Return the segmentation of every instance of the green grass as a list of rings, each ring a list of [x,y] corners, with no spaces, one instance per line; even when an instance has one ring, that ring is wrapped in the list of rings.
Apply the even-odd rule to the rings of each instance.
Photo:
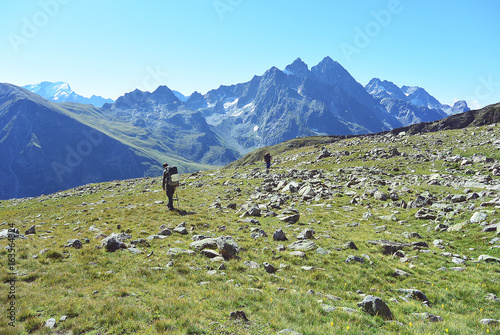
[[[177,192],[180,200],[176,205],[184,212],[171,212],[155,201],[166,200],[158,177],[89,185],[57,194],[29,199],[1,201],[0,209],[0,230],[13,223],[22,233],[32,225],[36,226],[37,234],[15,242],[17,319],[14,327],[9,327],[5,310],[0,313],[0,334],[13,334],[273,334],[287,328],[306,334],[483,334],[500,332],[499,326],[483,326],[478,321],[484,318],[500,319],[500,303],[486,300],[487,293],[500,294],[500,265],[468,261],[464,272],[437,270],[455,266],[432,242],[439,238],[448,244],[445,251],[474,258],[485,253],[500,258],[499,249],[489,249],[494,233],[483,233],[478,225],[469,225],[460,232],[438,232],[433,229],[437,223],[453,224],[467,221],[483,202],[498,197],[498,191],[463,205],[453,205],[455,210],[434,221],[418,220],[414,216],[418,209],[403,209],[391,201],[377,201],[365,193],[376,188],[383,192],[396,191],[400,201],[411,202],[420,193],[427,190],[441,200],[448,194],[461,194],[465,190],[444,182],[453,176],[472,177],[477,171],[486,174],[481,163],[463,166],[437,158],[437,153],[443,150],[469,158],[478,153],[500,161],[499,150],[486,141],[493,135],[500,139],[499,125],[485,127],[390,139],[351,138],[326,144],[319,139],[302,146],[274,149],[271,175],[285,174],[290,168],[305,172],[294,181],[305,182],[310,180],[307,174],[315,168],[322,174],[318,182],[330,185],[331,198],[319,200],[289,199],[282,208],[296,207],[302,216],[298,224],[289,225],[273,217],[259,217],[259,226],[242,222],[238,212],[224,207],[231,202],[237,203],[239,208],[261,187],[266,176],[254,172],[263,170],[263,163],[256,158],[246,158],[225,169],[182,175],[183,182]],[[232,235],[241,248],[240,258],[224,262],[225,270],[218,270],[221,262],[214,262],[200,254],[169,256],[169,248],[189,249],[194,234],[215,236]],[[106,235],[116,232],[129,232],[134,239],[145,238],[158,232],[161,225],[173,228],[185,221],[189,235],[174,234],[166,238],[148,241],[150,246],[138,246],[144,253],[136,255],[126,250],[109,253],[99,247],[101,238],[96,238],[97,232],[88,230],[92,226]],[[416,257],[405,264],[397,257],[382,254],[381,248],[365,241],[383,239],[400,242],[421,241],[402,237],[403,232],[416,232],[429,244],[428,253],[405,248],[406,257]],[[315,229],[316,245],[332,252],[323,256],[311,250],[302,258],[276,250],[279,243],[287,246],[296,240],[296,236],[307,227]],[[360,311],[356,304],[363,299],[358,290],[381,297],[389,306],[398,323],[389,323]],[[405,301],[396,290],[403,288],[418,288],[432,301],[430,308],[414,300]],[[409,156],[422,152],[424,156],[381,158],[366,156],[374,148],[388,149],[395,147]],[[1,277],[3,284],[8,281],[6,240],[0,240]],[[276,268],[287,265],[274,274],[268,274],[263,268],[251,269],[244,265],[244,261],[269,262]],[[442,316],[445,322],[430,323],[411,315],[425,312]],[[344,263],[350,254],[368,256],[373,263]],[[50,317],[58,320],[65,314],[68,318],[52,331],[43,326]],[[323,146],[333,153],[349,151],[349,155],[337,155],[317,161]],[[290,241],[274,242],[272,233],[282,227]],[[78,237],[83,243],[83,249],[64,248],[66,241]],[[250,234],[253,227],[261,228],[268,234],[267,238],[251,239]],[[8,305],[8,284],[0,287],[0,305]],[[243,310],[250,321],[230,319],[230,312]],[[362,177],[359,171],[370,173],[369,187],[352,181]],[[442,185],[427,184],[428,176],[437,173],[442,175]],[[479,146],[466,146],[455,138],[462,138],[487,144]],[[489,221],[500,221],[498,209],[490,207]],[[410,272],[410,277],[394,277],[394,268]],[[348,240],[354,242],[359,250],[341,249]],[[334,312],[323,312],[322,304],[338,307]],[[397,221],[388,221],[378,217],[396,214]],[[358,195],[358,204],[351,204],[351,191]],[[268,199],[254,197],[254,203],[266,204]],[[388,230],[377,233],[375,227],[386,225]],[[341,306],[359,311],[353,314],[343,311]],[[210,206],[216,201],[222,205],[221,210]],[[313,266],[313,271],[302,270],[303,266]],[[373,215],[368,219],[362,217],[367,211]],[[171,267],[165,267],[171,259],[175,264]],[[51,249],[43,254],[38,253],[43,249]],[[208,270],[217,270],[214,276]]]

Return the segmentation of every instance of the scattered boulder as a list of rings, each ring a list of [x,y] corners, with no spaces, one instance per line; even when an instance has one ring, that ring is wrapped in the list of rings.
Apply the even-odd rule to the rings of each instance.
[[[404,248],[412,246],[410,245],[412,244],[396,242],[385,240],[369,240],[366,242],[375,245],[381,246],[383,250],[383,254],[390,255],[394,254],[396,251],[401,250]]]
[[[490,293],[485,296],[485,299],[494,301],[495,302],[500,302],[500,300],[494,293]]]
[[[271,274],[277,271],[276,270],[274,267],[274,266],[267,262],[264,262],[263,264],[264,268],[266,271],[267,272]]]
[[[360,302],[356,304],[364,311],[373,316],[379,316],[386,320],[393,320],[393,315],[389,308],[384,301],[380,298],[372,295],[368,295]]]
[[[401,293],[405,293],[407,294],[406,297],[410,299],[417,300],[421,301],[427,304],[430,304],[430,302],[424,293],[423,294],[420,290],[414,289],[398,289],[397,291]]]
[[[253,261],[245,261],[244,260],[243,265],[246,266],[251,269],[256,269],[260,268],[260,266],[257,262]]]
[[[278,241],[286,241],[288,240],[285,234],[281,228],[279,229],[277,229],[273,234],[273,240]]]
[[[498,325],[500,322],[500,320],[490,319],[484,319],[480,320],[480,323],[484,325]]]
[[[440,316],[435,315],[425,312],[423,313],[412,313],[412,315],[420,318],[421,319],[426,320],[432,322],[442,322],[445,320]]]
[[[352,255],[349,255],[345,261],[346,263],[350,263],[356,261],[354,262],[364,263],[365,259],[361,257]]]
[[[302,333],[297,332],[291,329],[285,329],[280,331],[276,334],[279,335],[302,335]]]
[[[249,321],[244,311],[235,311],[230,313],[230,318],[235,319],[240,319],[246,322]]]
[[[358,249],[354,242],[350,241],[348,242],[347,242],[343,245],[343,249],[347,249],[358,250]]]
[[[470,219],[469,218],[470,223],[480,223],[486,220],[487,219],[487,215],[485,212],[479,211],[480,212],[475,212]]]
[[[126,249],[127,247],[124,241],[129,239],[133,237],[132,236],[128,234],[124,233],[114,233],[109,236],[105,238],[101,241],[101,246],[105,248],[106,251],[110,252],[114,252],[119,249]]]
[[[64,247],[71,247],[77,249],[81,249],[83,246],[82,242],[80,240],[76,239],[70,239],[66,244]]]
[[[396,268],[395,270],[394,268],[394,276],[397,277],[406,277],[410,276],[410,274],[402,270]]]
[[[418,219],[425,220],[433,220],[437,218],[437,217],[433,212],[432,210],[426,208],[422,208],[415,213],[415,217]]]
[[[205,237],[205,238],[198,239],[191,243],[190,244],[190,248],[201,250],[206,249],[213,249],[217,248],[217,240],[214,238]],[[198,235],[196,236],[201,236],[199,235]]]
[[[25,235],[36,234],[36,230],[35,226],[31,226],[27,231],[26,229]]]
[[[235,240],[230,236],[222,236],[216,239],[217,246],[222,256],[225,260],[233,259],[238,257],[239,249],[239,247]]]
[[[307,228],[301,232],[297,237],[297,239],[301,240],[310,239],[314,238],[315,231],[314,230],[310,228]]]
[[[183,235],[187,235],[188,233],[188,231],[186,227],[186,222],[182,222],[182,223],[177,226],[177,227],[172,230],[172,232],[177,233]]]
[[[302,240],[294,242],[287,247],[290,249],[292,249],[300,251],[309,251],[317,249],[317,245],[314,242],[305,240]]]
[[[283,215],[279,215],[277,218],[283,221],[291,223],[295,223],[299,221],[300,219],[300,214],[295,214],[287,215],[281,214]]]
[[[54,318],[49,318],[45,323],[45,327],[52,328],[56,327],[56,319]]]
[[[481,261],[489,263],[500,263],[500,258],[493,257],[488,255],[481,255],[478,257],[478,261]]]

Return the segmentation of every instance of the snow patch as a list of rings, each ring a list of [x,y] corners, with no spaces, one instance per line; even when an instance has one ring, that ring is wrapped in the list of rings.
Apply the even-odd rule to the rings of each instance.
[[[253,132],[256,132],[259,128],[259,126],[255,125],[253,128]]]
[[[225,110],[226,108],[226,110],[232,107],[237,105],[239,98],[238,98],[231,102],[227,102],[223,104]]]

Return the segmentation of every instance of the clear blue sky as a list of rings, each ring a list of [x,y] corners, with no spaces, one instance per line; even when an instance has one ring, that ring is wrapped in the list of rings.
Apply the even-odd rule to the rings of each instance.
[[[188,95],[196,90],[203,94],[219,86],[245,82],[274,66],[282,69],[299,56],[312,68],[326,56],[338,61],[364,86],[373,77],[391,81],[398,85],[421,86],[443,103],[451,104],[456,100],[466,99],[473,108],[500,101],[500,0],[384,0],[380,1],[318,0],[314,1],[284,0],[143,0],[54,0],[26,1],[2,0],[2,17],[0,21],[0,81],[20,85],[33,84],[42,81],[67,81],[77,93],[86,96],[94,94],[114,99],[136,88],[152,91],[160,84]]]

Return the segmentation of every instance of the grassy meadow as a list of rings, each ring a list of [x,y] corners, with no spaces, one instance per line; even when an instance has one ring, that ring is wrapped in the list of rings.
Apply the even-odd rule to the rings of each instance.
[[[489,170],[490,163],[465,164],[447,158],[457,156],[471,160],[477,155],[500,161],[500,125],[494,125],[425,135],[360,137],[274,151],[273,147],[267,148],[274,157],[270,173],[265,173],[263,161],[246,161],[246,165],[233,164],[227,168],[184,175],[177,191],[176,211],[168,211],[160,177],[92,184],[50,195],[0,202],[0,231],[14,225],[22,234],[33,225],[37,232],[15,241],[14,252],[7,250],[8,239],[0,239],[0,277],[3,284],[0,288],[0,334],[275,334],[287,328],[303,334],[499,334],[500,325],[481,325],[481,319],[500,319],[500,302],[487,299],[488,294],[500,295],[500,263],[477,261],[480,254],[500,258],[500,248],[492,248],[497,232],[483,232],[484,225],[467,223],[475,211],[485,211],[489,224],[500,223],[499,205],[481,207],[482,203],[498,199],[500,191],[482,188],[480,183],[494,185],[500,178]],[[253,217],[259,224],[246,221],[239,209],[248,202],[266,207],[270,194],[281,194],[279,189],[265,189],[271,180],[324,186],[332,194],[308,199],[288,192],[286,202],[273,211],[279,214],[290,208],[298,210],[301,219],[296,223],[287,223],[274,216]],[[239,258],[223,261],[210,259],[190,246],[193,235],[232,236],[240,247]],[[452,210],[437,212],[437,219],[423,220],[414,217],[420,208],[401,207],[401,201],[409,203],[426,190]],[[121,231],[148,242],[135,245],[141,254],[125,249],[110,253],[100,247],[102,238]],[[395,318],[391,322],[364,312],[357,306],[365,294],[378,296],[388,305]],[[306,251],[304,257],[293,255],[288,247],[306,227],[315,230],[314,243],[329,253]],[[404,258],[383,254],[380,247],[366,241],[380,239],[406,243],[425,241],[429,248],[404,248]],[[174,228],[184,222],[189,234],[174,233],[163,239],[146,239],[160,231],[160,226]],[[428,297],[431,305],[407,298],[397,289],[418,289]],[[11,252],[15,255],[15,299],[8,299],[12,288],[8,257]],[[397,193],[398,200],[378,200],[368,194],[375,188],[384,193]],[[452,195],[475,193],[481,196],[457,203],[450,201]],[[440,223],[449,226],[464,222],[463,230],[439,231],[434,228]],[[442,317],[444,321],[431,323],[413,313],[428,313]],[[373,155],[374,149],[385,151],[393,148],[406,155],[393,156]],[[16,308],[15,322],[9,326],[7,306],[14,300]],[[282,228],[289,241],[273,241],[273,232]],[[466,260],[465,265],[454,265],[444,251]],[[69,239],[79,239],[84,246],[80,249],[65,247]],[[348,255],[361,256],[366,261],[346,263]],[[261,265],[270,262],[278,271],[268,274]],[[249,320],[229,317],[234,311],[243,311]],[[57,321],[54,328],[45,327],[45,322],[52,317]],[[410,276],[394,276],[395,268],[407,272]],[[332,153],[330,157],[316,159],[325,149]],[[252,237],[261,228],[268,237]],[[348,242],[354,242],[358,250],[343,247]],[[196,252],[174,254],[175,248]],[[260,268],[250,268],[245,262],[259,263]],[[290,177],[291,169],[297,170],[301,177]],[[407,233],[416,233],[421,237],[406,237]],[[464,180],[476,183],[458,186]],[[227,208],[234,202],[237,209]],[[451,270],[458,266],[464,271]]]

